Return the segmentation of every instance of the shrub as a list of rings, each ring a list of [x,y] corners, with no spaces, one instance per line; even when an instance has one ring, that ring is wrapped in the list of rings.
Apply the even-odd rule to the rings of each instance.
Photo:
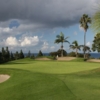
[[[44,54],[40,51],[42,50],[40,50],[37,56],[38,57],[44,56],[42,55]]]
[[[35,57],[33,53],[31,57],[29,58],[34,59],[35,59]]]
[[[75,52],[70,52],[69,54],[68,52],[68,56],[72,57],[76,57],[76,56]]]
[[[50,52],[50,56],[55,56],[56,58],[57,54],[60,58],[61,56],[61,54],[62,50],[60,48],[59,50],[54,52]],[[63,52],[63,56],[67,56],[67,53],[64,49]]]

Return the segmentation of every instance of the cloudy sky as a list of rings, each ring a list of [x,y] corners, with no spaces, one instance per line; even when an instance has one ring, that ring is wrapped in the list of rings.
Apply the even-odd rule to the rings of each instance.
[[[29,50],[34,53],[36,53],[40,50],[42,50],[43,53],[49,53],[49,52],[58,50],[60,48],[60,44],[54,44],[54,40],[56,39],[56,35],[57,35],[61,32],[63,32],[66,38],[68,35],[68,40],[71,44],[74,40],[77,40],[78,41],[80,45],[84,43],[84,38],[83,40],[84,35],[84,31],[80,27],[79,22],[80,18],[84,13],[89,15],[89,17],[92,17],[96,10],[95,8],[96,8],[99,2],[99,0],[0,0],[0,48],[8,46],[11,52],[12,51],[13,52],[22,50],[27,53]],[[89,46],[91,46],[95,33],[92,32],[90,28],[87,32],[87,39],[86,39],[88,47]],[[69,44],[65,43],[64,44],[64,49],[68,52],[72,51],[69,48]]]

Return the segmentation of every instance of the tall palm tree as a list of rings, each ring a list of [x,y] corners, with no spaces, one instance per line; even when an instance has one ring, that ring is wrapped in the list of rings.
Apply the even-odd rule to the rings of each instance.
[[[91,19],[92,18],[88,17],[88,15],[84,14],[83,15],[80,20],[80,26],[83,27],[84,31],[84,49],[86,45],[86,34],[88,27],[89,29],[88,23],[91,23]],[[84,51],[84,60],[85,58],[85,49]]]
[[[80,45],[78,45],[78,42],[76,40],[72,42],[72,45],[70,45],[70,48],[74,50],[75,48],[76,50],[76,58],[78,56],[77,53],[78,55],[78,50],[80,50]]]
[[[60,35],[57,35],[56,38],[55,43],[58,43],[56,44],[61,43],[61,51],[62,49],[61,55],[63,58],[63,43],[65,42],[69,43],[69,41],[67,41],[68,37],[65,38],[63,33],[61,31]]]

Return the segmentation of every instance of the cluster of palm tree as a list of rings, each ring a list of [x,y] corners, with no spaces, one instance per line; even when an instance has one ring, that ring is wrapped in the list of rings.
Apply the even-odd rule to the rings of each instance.
[[[72,44],[71,46],[70,44],[70,48],[75,49],[76,49],[76,57],[79,49],[80,51],[80,47],[83,47],[84,55],[84,59],[87,57],[85,57],[87,49],[89,52],[90,50],[91,49],[87,46],[86,45],[86,34],[88,27],[89,29],[88,23],[91,23],[91,18],[87,16],[89,15],[84,14],[83,15],[80,20],[80,24],[81,26],[84,30],[84,45],[81,45],[79,46],[77,41],[74,41]],[[68,39],[67,41],[68,37],[64,38],[64,35],[61,31],[60,35],[58,35],[56,36],[57,40],[56,38],[55,43],[61,43],[61,48],[62,52],[61,56],[63,56],[63,43],[65,42],[69,43]]]
[[[86,52],[90,53],[88,52],[92,51],[90,49],[90,47],[86,46],[86,34],[88,27],[89,29],[89,24],[91,24],[91,28],[94,29],[95,32],[100,33],[100,6],[97,8],[99,8],[95,14],[94,14],[92,18],[90,18],[87,14],[83,14],[82,18],[81,16],[79,23],[80,21],[80,25],[84,30],[84,45],[78,45],[78,42],[76,41],[72,42],[72,45],[70,45],[70,49],[71,48],[76,50],[76,57],[78,53],[78,49],[79,51],[81,47],[83,47],[84,55],[84,59],[86,59]],[[69,43],[68,39],[67,41],[68,37],[64,38],[64,35],[61,31],[60,35],[57,35],[57,40],[56,38],[55,43],[61,43],[61,47],[62,51],[63,51],[63,43],[65,42]],[[62,53],[61,55],[63,56],[63,52]],[[99,41],[98,44],[100,45]],[[96,47],[99,48],[100,46]],[[92,25],[91,23],[92,21]],[[100,52],[99,50],[98,52]]]
[[[79,45],[77,41],[75,41],[77,40],[73,41],[71,45],[69,47],[74,50],[76,50],[75,54],[76,52],[76,58],[78,55],[78,50],[81,50],[81,46],[83,49],[83,51],[86,51],[84,52],[88,51],[88,53],[91,52],[90,47],[89,47],[85,45],[85,48],[84,45]],[[61,51],[62,49],[61,55],[63,58],[63,43],[66,42],[70,44],[70,43],[67,39],[69,38],[67,37],[65,38],[63,33],[61,31],[60,35],[57,35],[56,38],[55,43],[58,43],[56,44],[61,43]]]
[[[90,47],[86,46],[84,48],[84,45],[79,45],[77,41],[76,40],[72,42],[72,45],[70,45],[70,48],[74,50],[76,50],[75,54],[76,52],[76,57],[78,57],[78,50],[82,50],[80,49],[83,48],[83,51],[87,52],[89,54],[90,51],[91,53]],[[86,54],[85,57],[86,59]]]

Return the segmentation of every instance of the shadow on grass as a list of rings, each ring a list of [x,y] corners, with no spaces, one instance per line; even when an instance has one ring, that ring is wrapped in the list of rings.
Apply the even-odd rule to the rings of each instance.
[[[6,62],[8,63],[4,63],[0,64],[1,65],[9,65],[22,64],[32,64],[29,62],[30,63],[26,62],[27,63],[23,62]],[[32,63],[33,63],[33,62],[32,61]],[[34,61],[34,63],[35,63],[35,62]]]

